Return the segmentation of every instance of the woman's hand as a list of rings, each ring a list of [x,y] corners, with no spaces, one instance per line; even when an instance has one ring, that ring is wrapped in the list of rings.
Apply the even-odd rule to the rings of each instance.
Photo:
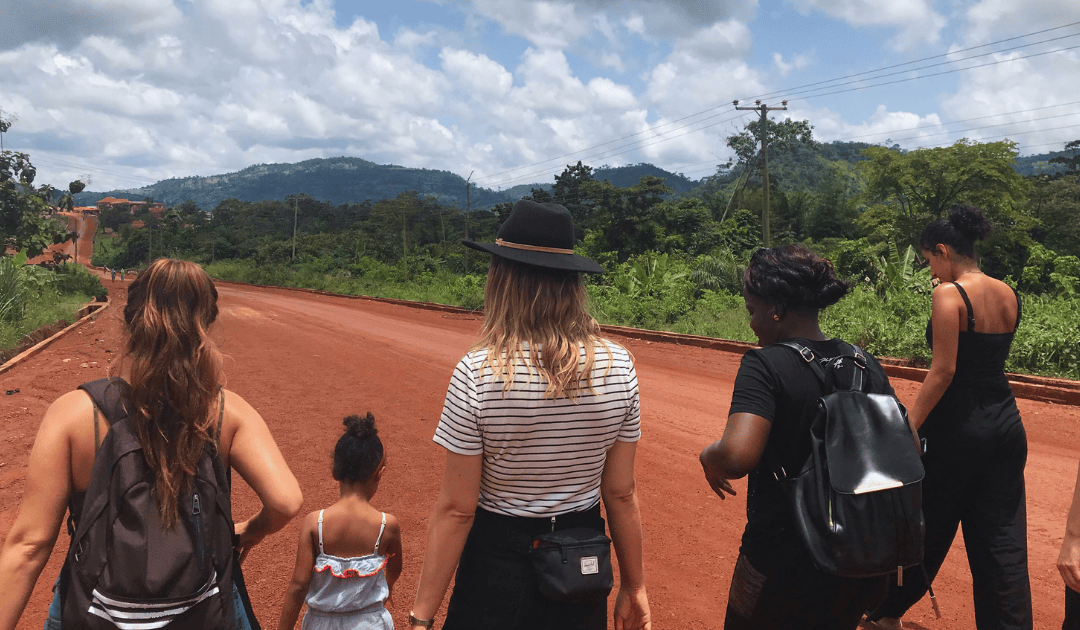
[[[234,525],[234,532],[238,538],[238,542],[236,548],[239,553],[239,562],[243,563],[251,549],[265,538],[268,533],[265,525],[260,523],[265,522],[266,518],[260,518],[263,513],[261,512],[252,518]]]
[[[722,438],[702,450],[699,457],[706,478],[712,490],[722,499],[726,499],[726,495],[736,496],[736,492],[728,480],[745,477],[759,463],[763,455],[771,428],[771,422],[763,417],[747,413],[735,413],[730,415]]]
[[[728,479],[724,478],[716,469],[709,467],[703,460],[702,464],[706,480],[715,494],[724,501],[727,495],[734,496],[737,494]]]
[[[651,630],[651,615],[646,591],[644,587],[629,589],[620,587],[614,607],[614,624],[615,630]]]
[[[1074,535],[1067,532],[1064,538],[1057,562],[1057,567],[1067,587],[1075,591],[1080,592],[1080,535]]]

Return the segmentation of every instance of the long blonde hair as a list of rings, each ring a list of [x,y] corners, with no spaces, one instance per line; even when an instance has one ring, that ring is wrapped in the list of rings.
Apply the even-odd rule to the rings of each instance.
[[[216,426],[217,414],[210,413],[219,396],[220,354],[207,331],[218,315],[217,291],[208,275],[199,265],[187,261],[160,259],[155,261],[130,284],[124,317],[129,339],[125,354],[130,360],[130,398],[135,416],[136,433],[149,467],[156,472],[155,494],[162,523],[169,530],[179,521],[179,495],[191,490],[196,469],[204,450],[213,438],[211,431]]]
[[[564,397],[572,399],[583,390],[593,391],[591,375],[596,362],[595,347],[600,342],[607,351],[607,370],[611,367],[611,349],[599,336],[599,325],[589,313],[588,297],[578,274],[517,263],[493,255],[485,290],[485,317],[480,339],[473,349],[487,349],[487,354],[479,369],[482,375],[486,367],[491,369],[493,378],[502,379],[504,392],[512,389],[518,363],[525,363],[531,380],[534,370],[546,384],[545,397],[553,399]],[[524,344],[528,344],[528,361],[524,357]]]

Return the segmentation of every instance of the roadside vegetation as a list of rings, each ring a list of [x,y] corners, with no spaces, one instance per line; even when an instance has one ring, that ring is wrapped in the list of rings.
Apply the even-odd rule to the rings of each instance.
[[[980,207],[995,232],[978,246],[983,271],[1016,287],[1024,301],[1023,318],[1007,368],[1012,371],[1080,379],[1080,331],[1075,322],[1080,303],[1080,141],[1070,143],[1054,159],[1036,164],[1024,157],[1025,177],[1016,171],[1018,149],[1011,141],[980,143],[964,140],[947,147],[913,150],[854,143],[819,144],[808,121],[786,120],[759,129],[757,120],[727,140],[738,157],[690,192],[676,196],[661,178],[646,175],[636,185],[623,187],[595,178],[591,166],[568,165],[550,189],[531,189],[531,199],[561,203],[572,212],[578,232],[577,252],[598,260],[609,273],[586,280],[596,316],[603,323],[753,341],[741,297],[742,272],[753,250],[766,244],[803,243],[830,259],[854,290],[821,317],[825,332],[858,343],[874,354],[927,362],[931,356],[923,335],[930,312],[930,278],[915,242],[922,227],[960,202]],[[487,257],[460,244],[461,239],[490,241],[511,209],[509,202],[466,212],[435,197],[408,190],[392,198],[336,204],[301,195],[266,201],[227,199],[208,209],[186,201],[157,216],[139,208],[102,208],[93,264],[134,270],[163,255],[201,262],[215,278],[482,308]],[[770,180],[762,182],[755,146],[763,131],[770,137]],[[771,190],[770,230],[762,230],[764,186]]]
[[[86,303],[105,298],[107,290],[96,277],[80,265],[65,263],[49,269],[34,265],[25,265],[26,253],[21,253],[11,257],[0,257],[0,353],[12,349],[26,335],[42,327],[61,321],[73,321],[74,314]]]

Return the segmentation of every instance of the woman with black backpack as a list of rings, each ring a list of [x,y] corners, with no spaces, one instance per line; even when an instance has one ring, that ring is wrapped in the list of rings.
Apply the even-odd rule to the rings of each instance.
[[[240,396],[221,387],[221,356],[208,332],[218,314],[217,292],[209,276],[195,263],[160,258],[131,283],[123,316],[128,338],[120,378],[96,380],[57,399],[46,412],[29,458],[23,502],[0,555],[0,630],[15,628],[70,510],[67,528],[73,539],[44,627],[135,628],[170,622],[169,628],[249,628],[250,605],[245,605],[238,561],[266,536],[282,528],[301,509],[302,493],[261,416]],[[263,507],[256,515],[233,525],[229,492],[229,469],[236,470],[260,498]]]
[[[729,481],[749,475],[747,495],[747,523],[731,583],[724,628],[728,630],[850,630],[856,628],[863,612],[878,602],[886,592],[886,577],[842,577],[819,570],[796,528],[794,517],[778,477],[780,468],[795,476],[812,454],[811,426],[818,413],[817,399],[832,392],[810,367],[807,358],[781,342],[794,342],[817,358],[845,356],[836,373],[852,380],[851,346],[838,339],[828,339],[819,327],[818,312],[842,298],[849,287],[837,277],[831,263],[799,245],[757,250],[744,275],[744,301],[750,316],[750,324],[762,347],[746,352],[736,378],[724,437],[701,451],[700,458],[709,487],[722,499],[736,493]],[[891,395],[893,391],[881,366],[872,356],[863,353],[864,375],[870,380],[866,392]],[[909,434],[907,444],[914,450]]]

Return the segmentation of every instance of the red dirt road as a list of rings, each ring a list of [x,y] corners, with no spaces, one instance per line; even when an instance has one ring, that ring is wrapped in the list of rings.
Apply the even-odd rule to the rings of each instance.
[[[85,265],[90,265],[93,251],[94,236],[97,229],[98,216],[79,212],[60,212],[56,214],[67,218],[67,230],[78,234],[78,262]],[[72,239],[61,243],[49,246],[42,254],[28,261],[29,265],[52,261],[54,251],[70,256],[73,261],[76,255],[76,244]]]
[[[374,504],[402,520],[405,568],[391,610],[397,623],[404,626],[421,565],[428,517],[441,480],[444,452],[431,441],[452,369],[473,340],[479,320],[472,316],[441,313],[367,301],[222,284],[217,337],[226,355],[227,386],[244,396],[264,416],[305,493],[305,513],[335,501],[337,489],[330,476],[330,458],[343,415],[370,410],[376,415],[390,465]],[[706,349],[616,338],[635,354],[641,389],[643,428],[637,470],[643,517],[648,585],[656,628],[716,628],[724,614],[727,590],[745,520],[745,481],[734,483],[741,495],[721,503],[704,482],[697,459],[698,450],[721,435],[740,356]],[[107,283],[114,301],[105,314],[0,378],[0,390],[19,388],[21,393],[0,400],[0,532],[8,532],[23,491],[26,459],[40,420],[50,401],[82,382],[105,375],[106,365],[118,355],[122,338],[118,315],[123,299],[121,283]],[[1023,400],[1019,402],[1031,444],[1027,470],[1030,564],[1037,630],[1060,628],[1064,588],[1054,566],[1080,454],[1080,409]],[[244,568],[261,623],[275,626],[282,595],[294,563],[297,521],[253,550]],[[906,619],[908,627],[961,630],[974,627],[969,574],[960,536],[935,585],[946,618],[935,621],[928,602],[919,602]],[[67,545],[63,533],[18,628],[40,628]],[[238,519],[250,515],[257,504],[250,490],[239,481],[233,504]],[[913,402],[918,385],[894,378],[893,383],[905,404]]]

